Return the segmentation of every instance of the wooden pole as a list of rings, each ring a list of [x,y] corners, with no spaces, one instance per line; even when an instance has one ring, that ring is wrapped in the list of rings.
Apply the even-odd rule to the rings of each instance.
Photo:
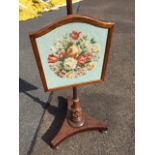
[[[73,99],[77,99],[77,87],[73,87]]]
[[[82,113],[82,110],[80,106],[79,100],[77,92],[77,87],[73,87],[73,103],[72,107],[74,108],[74,111],[79,111],[79,109],[80,109]]]
[[[84,125],[84,116],[80,105],[79,100],[77,93],[77,87],[73,87],[73,102],[71,108],[70,115],[68,121],[71,126],[76,127],[80,127]],[[71,15],[73,13],[72,6],[72,0],[66,0],[67,6],[67,15]]]
[[[72,7],[72,0],[66,0],[67,6],[67,15],[73,14]]]
[[[71,108],[70,114],[68,119],[68,123],[73,127],[82,127],[84,125],[85,121],[85,117],[83,113],[82,109],[80,105],[79,99],[77,93],[77,87],[73,87],[73,96]]]

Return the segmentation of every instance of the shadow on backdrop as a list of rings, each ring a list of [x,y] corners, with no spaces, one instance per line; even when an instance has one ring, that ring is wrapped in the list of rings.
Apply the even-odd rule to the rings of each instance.
[[[67,99],[66,99],[63,97],[59,96],[58,99],[58,107],[56,107],[52,105],[50,105],[53,95],[53,92],[50,93],[48,99],[49,100],[45,102],[40,100],[39,98],[34,96],[27,92],[30,91],[38,89],[37,87],[24,80],[20,78],[19,81],[19,92],[22,93],[23,93],[32,99],[37,103],[41,105],[43,109],[45,109],[51,114],[55,116],[55,118],[51,125],[47,131],[42,137],[42,138],[47,144],[51,146],[50,143],[51,141],[56,135],[59,131],[63,123],[66,116],[67,108]],[[30,153],[32,151],[33,147],[28,151]]]
[[[20,78],[19,81],[19,92],[22,93],[23,93],[29,97],[34,101],[39,104],[45,109],[48,107],[52,99],[53,93],[53,92],[50,93],[47,101],[43,101],[39,99],[39,98],[32,95],[33,94],[28,93],[28,91],[36,90],[39,89],[35,86],[24,80]]]
[[[39,89],[37,87],[24,80],[20,78],[19,79],[19,91],[20,93],[23,92],[34,90]]]

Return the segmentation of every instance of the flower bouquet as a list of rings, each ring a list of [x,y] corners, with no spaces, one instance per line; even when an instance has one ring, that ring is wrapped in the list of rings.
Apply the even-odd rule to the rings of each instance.
[[[51,54],[48,55],[48,63],[50,68],[58,77],[65,78],[76,78],[87,74],[88,72],[93,70],[99,58],[99,52],[100,48],[98,43],[96,42],[94,38],[90,38],[85,34],[81,32],[75,31],[70,32],[72,33],[67,33],[59,40],[58,40],[55,42],[53,47],[51,47]]]

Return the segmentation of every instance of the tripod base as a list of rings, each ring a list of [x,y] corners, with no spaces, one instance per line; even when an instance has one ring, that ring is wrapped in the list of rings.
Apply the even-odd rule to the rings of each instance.
[[[107,125],[103,122],[95,119],[86,114],[86,113],[84,114],[85,120],[84,124],[80,127],[72,127],[68,121],[71,109],[72,101],[73,100],[69,97],[68,96],[67,109],[67,115],[64,121],[60,130],[56,136],[51,140],[51,147],[55,149],[58,144],[59,144],[64,140],[69,137],[79,132],[91,130],[98,130],[100,132],[106,131],[107,129]]]

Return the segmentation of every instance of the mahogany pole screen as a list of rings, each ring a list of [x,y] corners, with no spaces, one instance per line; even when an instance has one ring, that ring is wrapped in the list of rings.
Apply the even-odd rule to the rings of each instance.
[[[50,91],[72,87],[95,83],[104,81],[106,68],[108,60],[109,55],[113,28],[115,23],[105,22],[101,21],[90,17],[78,15],[70,15],[52,23],[45,27],[35,32],[30,33],[30,37],[35,56],[45,91]]]
[[[110,49],[114,24],[114,23],[98,20],[91,17],[72,14],[72,0],[67,0],[67,14],[69,15],[61,19],[52,23],[45,27],[35,32],[30,33],[30,37],[33,49],[38,67],[43,85],[45,91],[52,91],[72,87],[73,89],[73,100],[68,96],[67,109],[67,114],[62,125],[60,130],[56,136],[51,140],[51,146],[54,148],[59,144],[65,139],[70,136],[74,134],[82,131],[93,130],[97,130],[101,131],[107,130],[107,126],[104,122],[95,119],[86,114],[82,109],[80,105],[79,99],[77,93],[77,86],[96,83],[104,81],[105,75]]]

